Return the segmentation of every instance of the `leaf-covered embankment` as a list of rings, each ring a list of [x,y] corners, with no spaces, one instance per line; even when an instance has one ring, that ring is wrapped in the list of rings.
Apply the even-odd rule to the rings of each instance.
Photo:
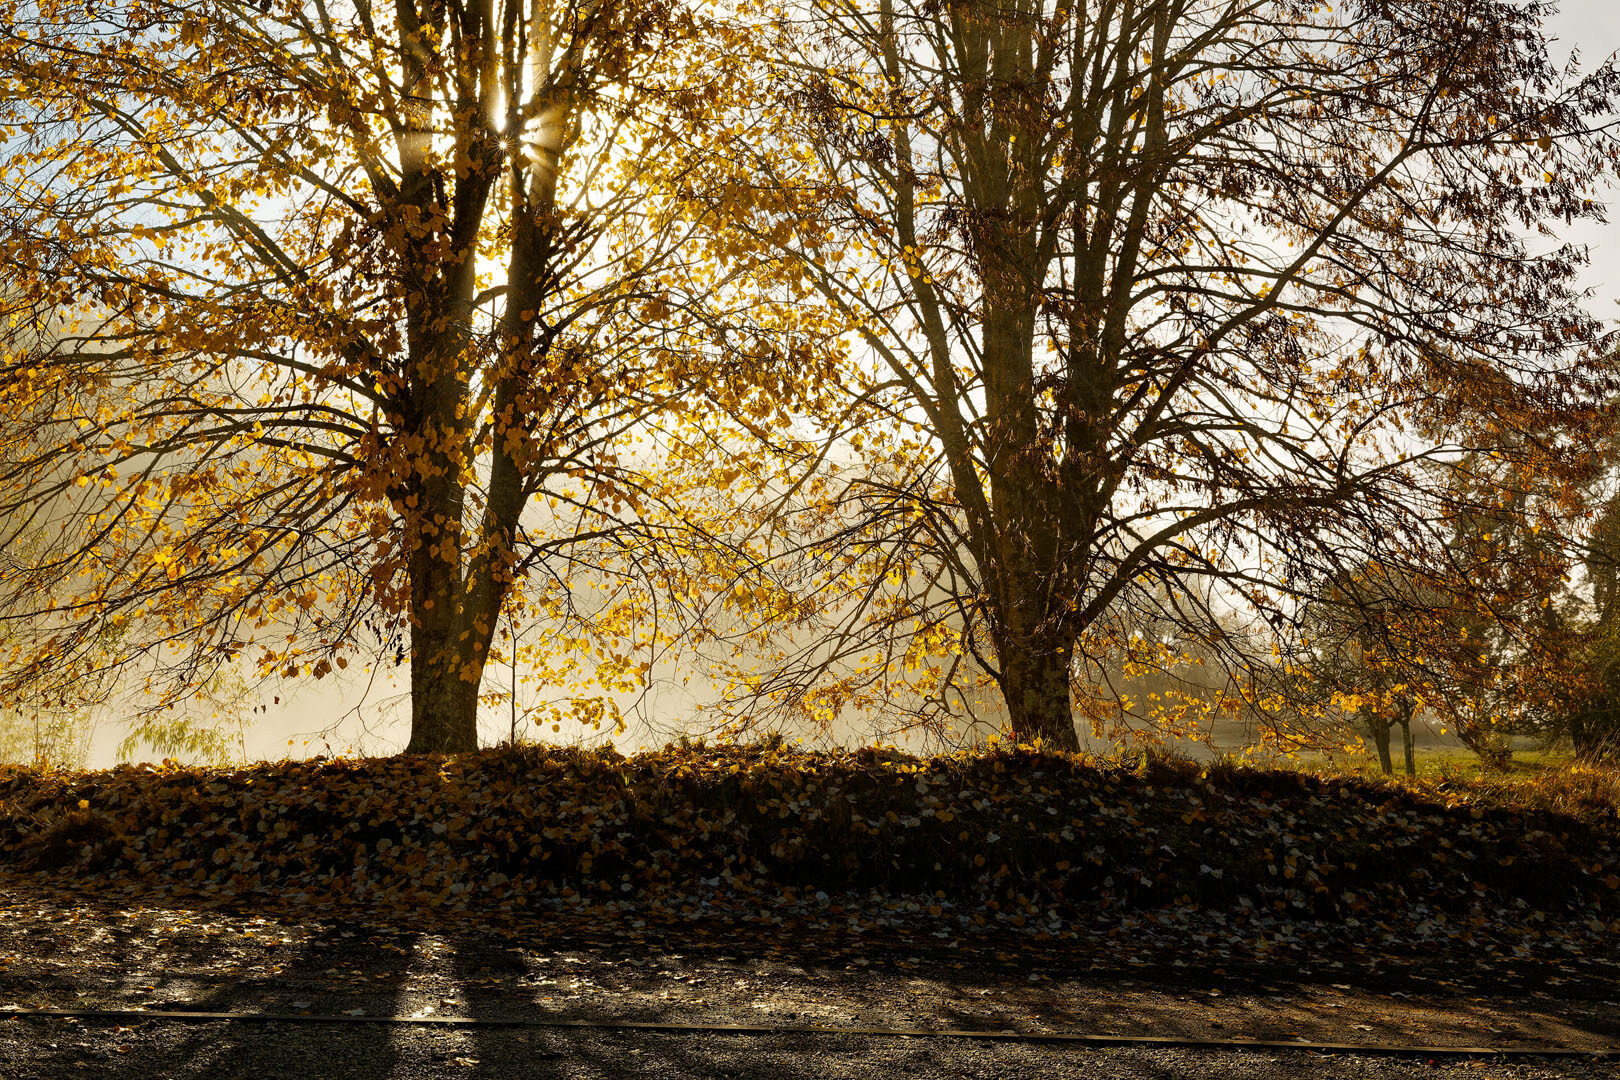
[[[1174,908],[1237,917],[1441,925],[1454,937],[1475,926],[1576,920],[1593,932],[1620,932],[1620,825],[1612,808],[1596,805],[1577,815],[1511,806],[1487,788],[1417,793],[1384,783],[1251,769],[1156,766],[1137,770],[1022,749],[919,759],[887,751],[818,753],[761,746],[668,749],[627,758],[608,752],[539,748],[491,750],[469,755],[267,763],[234,769],[128,767],[83,773],[0,770],[0,855],[9,866],[104,887],[246,899],[271,895],[319,904],[496,911],[587,904],[677,917],[721,910],[830,908],[852,894],[892,896],[914,915],[1052,931],[1106,913]]]

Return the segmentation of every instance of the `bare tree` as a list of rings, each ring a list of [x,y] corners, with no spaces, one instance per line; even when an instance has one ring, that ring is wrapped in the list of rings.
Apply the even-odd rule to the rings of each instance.
[[[1447,492],[1423,463],[1454,460],[1467,448],[1514,454],[1523,474],[1560,482],[1556,436],[1597,422],[1612,375],[1573,278],[1585,255],[1575,244],[1532,251],[1524,232],[1597,216],[1596,188],[1615,151],[1604,122],[1618,86],[1613,64],[1567,79],[1550,64],[1540,25],[1545,6],[1477,0],[905,0],[813,0],[788,6],[759,60],[774,73],[773,138],[737,142],[733,183],[760,193],[738,217],[793,278],[807,281],[861,344],[833,456],[866,457],[798,502],[799,527],[781,529],[789,549],[843,551],[896,572],[864,595],[835,574],[801,578],[843,629],[843,656],[869,658],[837,679],[879,686],[908,653],[895,631],[941,633],[996,681],[1018,737],[1076,746],[1072,709],[1089,665],[1119,649],[1119,629],[1165,617],[1214,642],[1234,606],[1281,625],[1333,574],[1369,559],[1423,566],[1446,540]],[[778,696],[832,672],[825,650],[775,680]],[[738,103],[738,131],[760,114]]]

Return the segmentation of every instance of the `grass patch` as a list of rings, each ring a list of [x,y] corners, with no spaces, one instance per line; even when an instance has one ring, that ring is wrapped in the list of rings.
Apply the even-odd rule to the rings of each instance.
[[[1385,776],[1375,762],[1364,759],[1302,759],[1286,766],[1320,777],[1353,777],[1373,785],[1387,784],[1406,788],[1426,798],[1444,801],[1466,800],[1508,809],[1552,812],[1599,824],[1620,819],[1620,767],[1578,761],[1567,749],[1535,749],[1515,751],[1505,770],[1485,770],[1478,757],[1465,749],[1420,749],[1415,757],[1416,777],[1408,777],[1401,771]]]

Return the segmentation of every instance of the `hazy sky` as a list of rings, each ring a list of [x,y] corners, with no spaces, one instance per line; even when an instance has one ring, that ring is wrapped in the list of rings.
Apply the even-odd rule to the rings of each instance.
[[[406,735],[401,687],[382,676],[366,695],[355,685],[341,686],[333,678],[291,694],[288,687],[264,690],[265,711],[257,714],[245,740],[249,758],[298,756],[321,751],[321,740],[306,745],[303,734],[326,727],[350,710],[363,695],[366,700],[358,715],[350,714],[330,746],[337,751],[356,749],[374,753],[397,749]],[[1567,0],[1549,27],[1556,61],[1565,60],[1572,49],[1578,49],[1583,71],[1620,49],[1620,0]],[[1559,239],[1584,243],[1591,248],[1592,262],[1584,282],[1595,291],[1589,309],[1606,320],[1620,317],[1620,191],[1620,184],[1607,196],[1611,221],[1604,226],[1581,225],[1579,232]],[[93,738],[90,765],[103,768],[113,763],[115,747],[124,733],[115,725],[102,725]],[[543,734],[531,727],[527,735]]]
[[[1620,0],[1564,0],[1561,11],[1549,24],[1550,37],[1555,38],[1554,57],[1562,60],[1573,48],[1578,50],[1582,68],[1588,71],[1604,58],[1620,49]],[[1610,223],[1600,227],[1582,225],[1581,234],[1561,238],[1588,243],[1592,253],[1592,264],[1587,275],[1587,284],[1596,291],[1591,306],[1593,313],[1605,318],[1620,317],[1616,304],[1620,297],[1620,186],[1608,196]]]

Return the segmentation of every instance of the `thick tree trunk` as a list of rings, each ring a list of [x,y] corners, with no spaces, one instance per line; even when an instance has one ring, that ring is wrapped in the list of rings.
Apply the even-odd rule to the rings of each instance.
[[[413,593],[420,597],[414,606],[411,639],[411,687],[412,721],[407,753],[457,753],[477,750],[477,700],[484,664],[483,654],[471,651],[468,638],[461,637],[461,621],[455,606],[460,582],[443,580],[456,577],[454,565],[425,568],[420,586],[413,580]]]
[[[1038,738],[1047,748],[1064,751],[1077,751],[1079,746],[1073,714],[1068,652],[1055,642],[1025,643],[1008,644],[1000,656],[1002,685],[1013,735],[1020,743],[1034,742]]]
[[[478,749],[477,716],[479,680],[466,680],[462,666],[452,655],[449,664],[428,659],[420,663],[413,657],[411,688],[412,716],[410,741],[405,749],[405,753],[458,753]],[[427,656],[445,656],[442,650]],[[480,677],[483,664],[476,665]]]
[[[460,526],[461,492],[446,476],[431,476],[417,485],[423,512],[410,530],[412,548],[409,564],[412,597],[411,618],[411,678],[412,726],[406,753],[456,753],[477,750],[477,699],[486,652],[474,648],[462,608],[465,600],[460,570]]]
[[[410,225],[406,235],[405,265],[414,277],[408,299],[409,391],[403,397],[402,442],[418,444],[408,464],[404,534],[409,547],[412,727],[407,753],[453,753],[477,750],[477,700],[488,643],[475,647],[467,628],[463,579],[465,474],[472,459],[468,402],[474,364],[472,325],[477,282],[474,250],[490,193],[501,171],[491,132],[463,130],[457,140],[461,156],[452,195],[438,182],[444,180],[432,160],[431,72],[426,49],[405,49],[408,120],[399,137],[401,179],[396,209]],[[404,25],[413,37],[418,28]]]
[[[461,753],[478,749],[478,696],[504,588],[481,588],[469,593],[460,578],[457,564],[429,554],[418,561],[422,564],[413,578],[412,668],[411,673],[412,723],[407,753]]]

